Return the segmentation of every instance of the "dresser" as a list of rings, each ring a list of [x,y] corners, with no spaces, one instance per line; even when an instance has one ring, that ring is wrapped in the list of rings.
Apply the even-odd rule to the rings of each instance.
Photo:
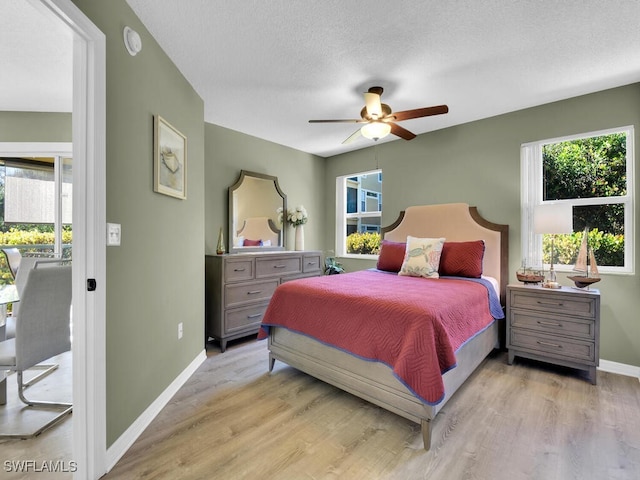
[[[544,288],[538,285],[507,285],[507,323],[506,332],[509,364],[513,363],[514,357],[519,356],[588,371],[588,377],[592,384],[596,384],[596,368],[599,363],[600,293],[596,289],[583,290],[567,287],[556,289]]]
[[[271,297],[279,284],[294,279],[322,275],[320,251],[274,251],[274,252],[209,255],[205,256],[205,326],[207,338],[212,337],[220,342],[221,351],[225,352],[227,341],[257,333],[264,313]]]

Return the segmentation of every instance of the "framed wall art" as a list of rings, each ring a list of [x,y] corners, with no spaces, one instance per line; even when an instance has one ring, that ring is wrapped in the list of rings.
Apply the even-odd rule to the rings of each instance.
[[[187,185],[187,138],[159,115],[154,115],[154,191],[166,195],[181,199],[186,199]]]

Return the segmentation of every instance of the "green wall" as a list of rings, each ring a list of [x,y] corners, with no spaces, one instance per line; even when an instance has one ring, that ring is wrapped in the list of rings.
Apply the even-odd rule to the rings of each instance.
[[[107,247],[106,365],[107,373],[107,446],[111,445],[197,356],[204,349],[204,110],[202,100],[158,45],[124,0],[73,0],[106,36],[106,113],[107,222],[122,224],[122,242],[120,247]],[[156,113],[162,116],[188,138],[187,200],[179,200],[153,192],[153,117]],[[123,28],[128,25],[142,36],[143,50],[134,58],[126,52],[122,37]],[[177,322],[184,322],[184,337],[179,341],[177,337]]]
[[[323,183],[325,162],[323,158],[208,123],[205,126],[206,177],[205,182],[206,187],[205,198],[206,205],[205,228],[206,254],[215,254],[219,229],[223,227],[228,248],[227,228],[228,206],[228,187],[235,183],[239,177],[241,169],[276,176],[281,189],[287,196],[288,209],[303,204],[307,210],[310,218],[305,226],[305,249],[323,250],[324,212],[326,206],[335,197],[326,197]],[[294,245],[294,229],[288,226],[285,232],[285,247],[291,250]]]
[[[22,112],[0,111],[0,142],[71,142],[72,134],[71,113]]]
[[[289,206],[304,204],[311,216],[305,230],[307,249],[334,250],[335,224],[335,177],[381,167],[383,171],[384,225],[392,222],[401,209],[411,205],[462,201],[476,206],[489,221],[510,224],[510,268],[513,282],[520,263],[520,145],[525,142],[626,125],[636,125],[636,145],[640,145],[640,83],[420,135],[410,143],[400,140],[325,159],[204,122],[203,102],[123,0],[73,0],[76,5],[107,35],[107,221],[122,224],[122,246],[107,249],[107,446],[113,443],[203,349],[204,319],[204,254],[214,254],[219,228],[227,225],[227,187],[235,182],[242,169],[278,176],[281,189],[286,193]],[[637,275],[606,275],[598,285],[602,293],[601,359],[640,366],[640,324],[635,319],[640,308],[640,281]],[[160,114],[188,137],[188,199],[183,201],[153,193],[153,114]],[[1,141],[71,141],[69,114],[40,114],[0,112]],[[140,32],[144,50],[134,58],[127,54],[121,39],[125,24]],[[344,259],[347,270],[368,268],[375,262]],[[177,340],[177,321],[184,322],[184,339]],[[288,228],[286,247],[293,247],[293,231]],[[640,242],[636,242],[636,259],[640,254]],[[636,239],[640,234],[640,225],[636,225]],[[638,173],[636,154],[636,186]]]
[[[333,248],[335,232],[335,213],[333,207],[335,195],[335,177],[376,168],[376,148],[379,166],[383,169],[383,224],[390,224],[401,210],[411,205],[456,202],[465,202],[478,207],[480,213],[492,222],[510,224],[510,262],[511,281],[516,282],[515,273],[521,263],[520,212],[520,145],[527,142],[629,125],[635,125],[636,153],[640,146],[640,83],[524,110],[421,135],[409,142],[399,140],[353,152],[332,157],[327,160],[325,187],[328,207],[325,216],[325,248]],[[640,278],[637,272],[640,253],[640,241],[635,241],[636,275],[602,275],[603,279],[598,285],[601,292],[601,337],[600,358],[629,365],[640,366],[640,324],[637,320],[637,313],[640,309]],[[368,268],[375,262],[344,259],[343,263],[348,270]],[[637,152],[635,158],[635,186],[640,188]],[[635,239],[640,238],[640,222],[636,213]],[[569,284],[564,275],[559,274],[562,283]]]

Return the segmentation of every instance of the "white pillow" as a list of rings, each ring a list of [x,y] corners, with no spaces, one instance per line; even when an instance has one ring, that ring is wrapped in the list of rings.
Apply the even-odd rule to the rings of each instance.
[[[438,272],[441,254],[445,238],[421,238],[408,236],[407,239],[404,261],[398,274],[400,275],[430,278],[439,278]]]
[[[234,241],[234,247],[243,247],[244,245],[244,236],[237,236]]]

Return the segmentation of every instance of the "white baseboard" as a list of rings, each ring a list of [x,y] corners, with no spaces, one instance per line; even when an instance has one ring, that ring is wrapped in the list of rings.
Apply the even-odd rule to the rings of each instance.
[[[636,366],[628,365],[600,359],[598,369],[606,372],[629,376],[637,378],[640,380],[640,367]]]
[[[107,450],[106,457],[106,462],[107,472],[111,470],[165,406],[198,368],[206,359],[206,351],[202,350],[191,363],[161,394]]]

